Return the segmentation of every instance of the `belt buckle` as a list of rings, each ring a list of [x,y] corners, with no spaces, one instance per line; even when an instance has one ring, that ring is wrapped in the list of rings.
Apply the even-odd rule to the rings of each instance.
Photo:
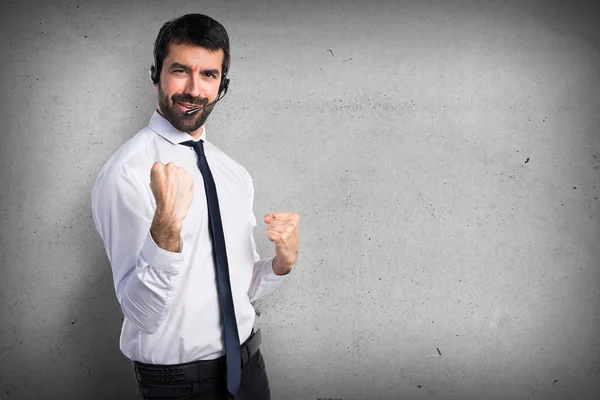
[[[183,383],[186,379],[185,372],[183,367],[155,367],[157,368],[143,366],[134,362],[134,368],[138,382],[148,384],[170,384]]]

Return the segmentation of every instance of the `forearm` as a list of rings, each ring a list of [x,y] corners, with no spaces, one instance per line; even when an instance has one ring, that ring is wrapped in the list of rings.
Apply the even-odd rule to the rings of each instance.
[[[157,330],[170,311],[171,300],[173,292],[177,290],[177,275],[179,271],[179,265],[183,259],[182,254],[170,252],[160,248],[156,242],[155,244],[149,234],[135,266],[119,285],[117,296],[123,312],[126,317],[133,322],[138,329],[151,334]],[[177,248],[180,248],[179,238]]]
[[[172,212],[165,212],[164,201],[153,203],[153,196],[147,181],[141,178],[130,168],[125,166],[116,173],[100,174],[92,190],[92,211],[95,225],[102,240],[112,268],[115,291],[125,317],[133,323],[139,330],[154,334],[170,311],[170,300],[177,289],[177,276],[183,262],[181,232],[182,213]]]
[[[157,208],[154,215],[150,229],[149,235],[143,248],[134,271],[128,278],[121,297],[121,304],[124,314],[141,330],[151,334],[157,330],[168,314],[170,307],[171,296],[175,288],[174,279],[178,271],[174,268],[173,259],[180,256],[181,241],[180,234],[183,221],[175,217],[161,208]]]
[[[275,274],[281,276],[289,274],[294,264],[295,263],[286,261],[281,257],[275,256],[272,262],[272,268]]]
[[[158,247],[166,251],[173,252],[180,252],[180,236],[182,225],[182,221],[174,218],[161,210],[157,209],[150,228],[150,232],[154,241]]]

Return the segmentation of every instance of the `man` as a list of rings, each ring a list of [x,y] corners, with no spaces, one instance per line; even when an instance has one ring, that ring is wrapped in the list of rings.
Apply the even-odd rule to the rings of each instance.
[[[164,24],[156,37],[151,78],[158,91],[158,107],[149,124],[126,143],[114,154],[99,173],[92,192],[92,207],[94,220],[111,264],[117,298],[124,314],[120,345],[122,352],[133,361],[140,397],[144,399],[270,399],[270,394],[264,361],[259,349],[260,331],[254,332],[255,311],[251,303],[276,288],[295,265],[298,252],[298,214],[294,212],[277,212],[266,214],[267,236],[275,245],[275,257],[261,260],[256,251],[253,233],[256,222],[253,212],[254,185],[248,172],[209,142],[204,124],[218,100],[226,93],[229,82],[226,77],[230,65],[229,38],[222,25],[205,15],[188,14]]]

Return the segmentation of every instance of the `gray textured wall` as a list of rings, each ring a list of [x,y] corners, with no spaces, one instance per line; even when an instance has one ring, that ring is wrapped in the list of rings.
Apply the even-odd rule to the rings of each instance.
[[[130,364],[118,350],[121,316],[105,254],[90,214],[90,189],[101,166],[120,145],[147,124],[156,103],[156,93],[148,78],[153,41],[163,21],[188,12],[205,12],[223,23],[231,34],[233,58],[231,91],[208,120],[213,142],[248,168],[256,186],[255,214],[290,208],[301,213],[301,256],[292,277],[277,291],[257,303],[274,399],[596,399],[600,392],[600,202],[600,4],[592,1],[271,1],[50,1],[43,3],[3,0],[0,10],[1,83],[0,216],[0,399],[135,399],[135,384]],[[260,252],[267,257],[273,251],[261,228],[255,231]]]

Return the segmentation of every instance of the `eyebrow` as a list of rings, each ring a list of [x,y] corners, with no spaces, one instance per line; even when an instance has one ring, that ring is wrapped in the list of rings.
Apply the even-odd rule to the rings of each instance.
[[[174,62],[170,65],[169,69],[180,69],[184,70],[188,72],[192,70],[192,68],[184,64],[182,64],[178,62]],[[206,69],[201,72],[203,73],[208,73],[213,74],[218,77],[220,75],[220,71],[217,69]]]

